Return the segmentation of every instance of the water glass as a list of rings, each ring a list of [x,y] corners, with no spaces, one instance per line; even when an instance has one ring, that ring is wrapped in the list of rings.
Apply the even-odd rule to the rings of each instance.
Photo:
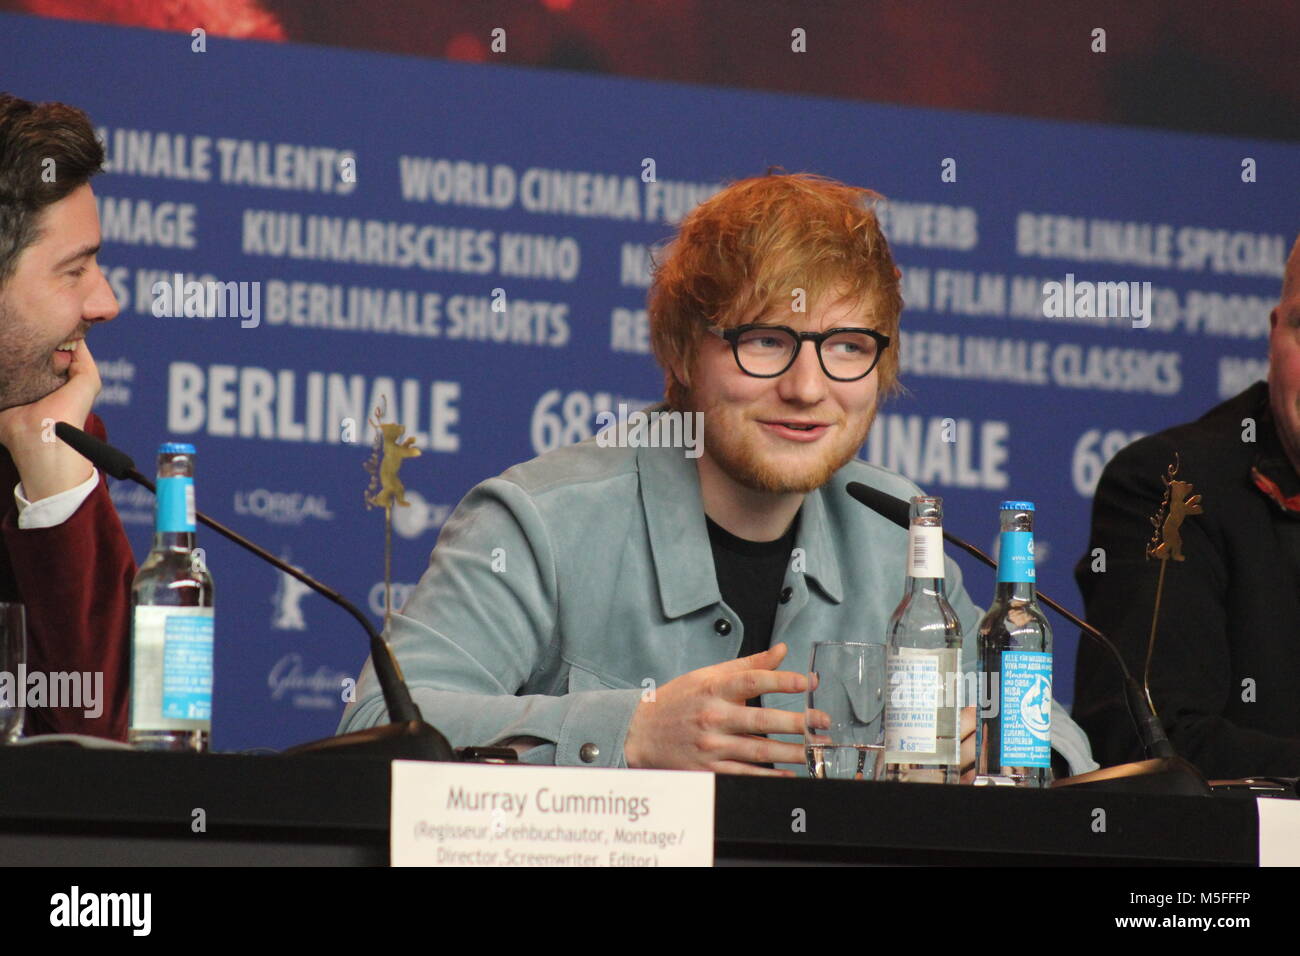
[[[885,645],[844,642],[816,642],[813,647],[809,671],[809,688],[806,694],[805,729],[805,752],[810,776],[820,779],[877,780],[883,776],[885,680]]]
[[[16,741],[22,732],[26,694],[25,679],[26,645],[25,612],[23,604],[0,602],[0,745]]]

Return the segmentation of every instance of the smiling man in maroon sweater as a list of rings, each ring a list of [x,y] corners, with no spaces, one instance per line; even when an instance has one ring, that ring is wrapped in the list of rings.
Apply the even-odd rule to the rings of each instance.
[[[27,674],[79,673],[93,675],[85,686],[96,699],[74,706],[28,708],[25,735],[60,732],[125,739],[130,587],[136,565],[103,476],[71,449],[53,437],[51,423],[64,420],[105,438],[103,424],[90,411],[101,381],[84,337],[96,324],[116,317],[118,304],[95,258],[102,238],[89,179],[100,171],[105,155],[84,112],[59,103],[35,104],[0,92],[0,601],[20,601],[27,608]]]

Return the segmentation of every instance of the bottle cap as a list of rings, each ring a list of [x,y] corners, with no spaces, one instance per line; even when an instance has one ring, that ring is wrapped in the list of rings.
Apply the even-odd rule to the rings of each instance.
[[[167,454],[181,454],[194,455],[196,452],[195,446],[189,443],[165,442],[159,446],[158,454],[162,455]]]
[[[1000,505],[1000,510],[1008,510],[1034,512],[1035,508],[1033,502],[1027,501],[1003,501]]]

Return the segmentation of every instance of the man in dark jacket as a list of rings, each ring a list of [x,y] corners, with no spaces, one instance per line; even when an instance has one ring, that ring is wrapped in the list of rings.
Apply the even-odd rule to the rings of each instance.
[[[104,437],[103,425],[90,411],[101,381],[84,338],[96,323],[116,317],[118,304],[95,258],[102,238],[89,179],[100,170],[105,156],[84,113],[61,103],[36,104],[0,93],[0,601],[24,604],[27,624],[26,687],[9,686],[32,704],[32,675],[41,675],[47,697],[26,711],[26,733],[73,732],[125,739],[130,587],[136,565],[103,477],[82,457],[54,437],[53,422],[66,421]],[[80,700],[71,700],[73,682],[49,676],[76,674]],[[69,699],[48,699],[57,686]]]
[[[1189,423],[1144,438],[1121,451],[1106,467],[1095,494],[1090,549],[1075,569],[1090,621],[1117,642],[1139,683],[1143,675],[1160,562],[1144,557],[1169,468],[1178,460],[1177,480],[1192,483],[1205,513],[1188,515],[1181,526],[1183,561],[1167,561],[1156,644],[1150,668],[1150,694],[1174,748],[1212,779],[1260,775],[1300,776],[1300,239],[1288,259],[1280,302],[1270,315],[1269,377]],[[1073,716],[1088,733],[1102,765],[1140,758],[1140,749],[1120,695],[1120,679],[1114,664],[1088,641],[1080,641]]]

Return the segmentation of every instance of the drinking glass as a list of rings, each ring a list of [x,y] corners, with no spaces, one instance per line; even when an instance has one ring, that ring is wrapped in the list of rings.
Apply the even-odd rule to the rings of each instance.
[[[21,734],[24,716],[26,646],[25,613],[23,604],[0,602],[0,745],[16,741]]]
[[[806,694],[805,729],[805,752],[810,776],[820,779],[877,780],[883,775],[885,679],[885,645],[844,642],[816,642],[813,647],[809,671],[809,688]]]

